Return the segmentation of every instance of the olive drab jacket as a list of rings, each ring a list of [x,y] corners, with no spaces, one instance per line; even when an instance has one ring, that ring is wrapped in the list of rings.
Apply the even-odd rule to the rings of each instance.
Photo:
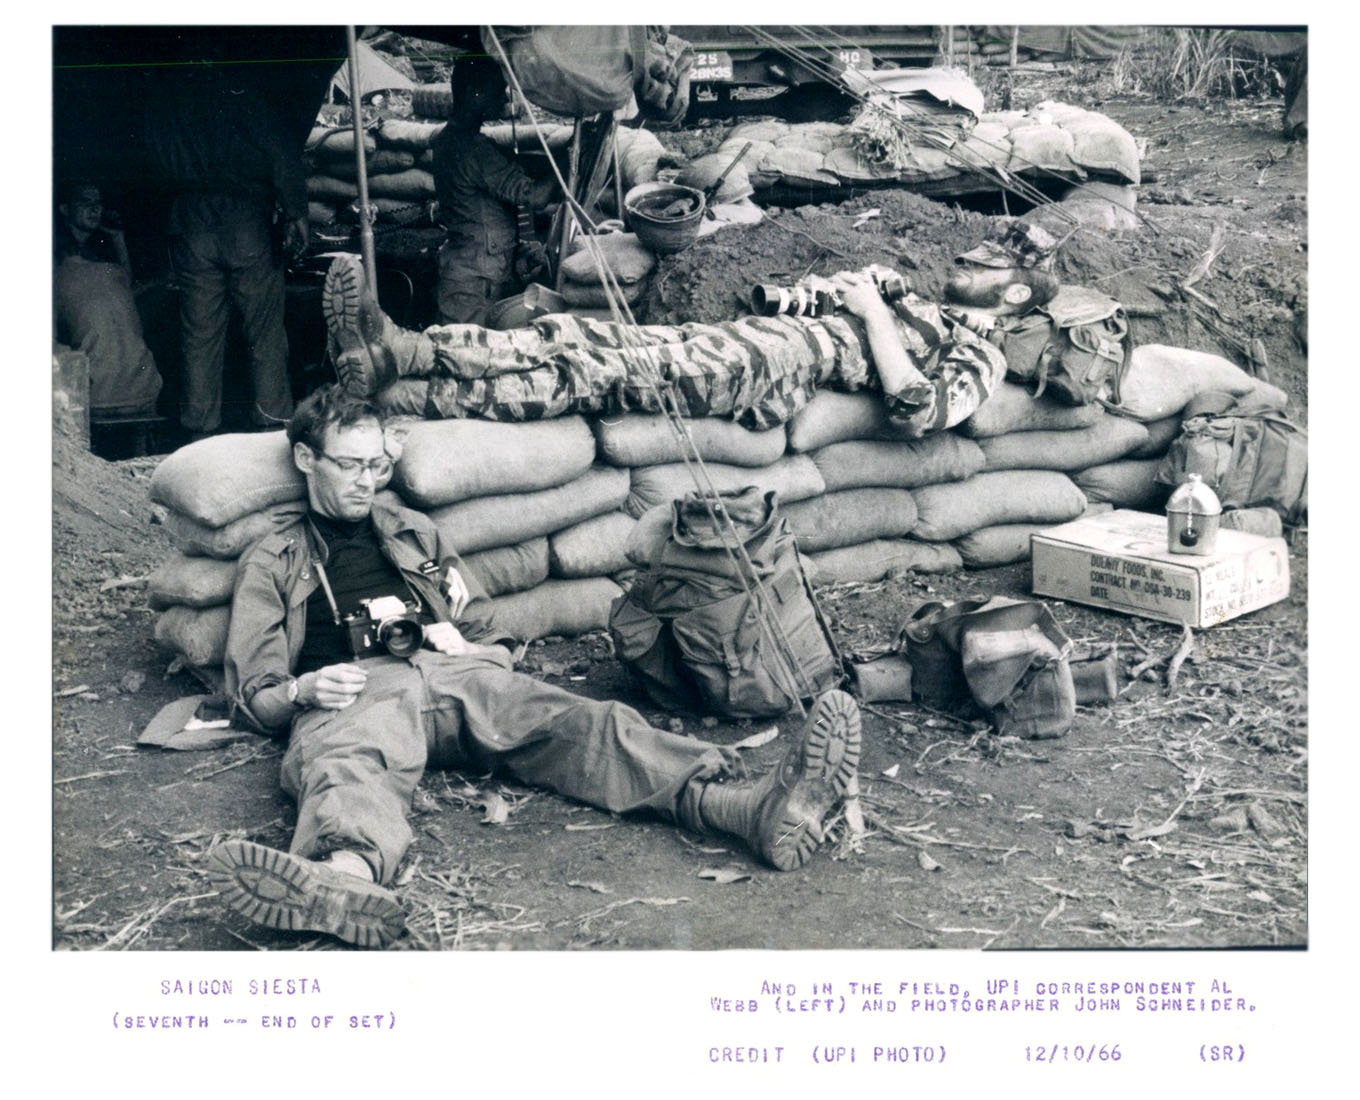
[[[252,702],[260,690],[284,682],[291,676],[304,641],[307,600],[320,584],[314,562],[319,555],[324,567],[326,548],[306,515],[294,523],[260,540],[242,557],[238,569],[225,657],[226,688],[234,717],[263,732],[285,732],[295,712],[291,707],[261,706],[253,709]],[[394,494],[385,491],[376,497],[371,511],[382,551],[399,570],[430,613],[438,620],[453,623],[468,641],[486,644],[509,641],[509,637],[495,629],[488,597],[478,582],[467,572],[457,554],[442,546],[437,529],[427,516],[401,505]],[[450,566],[458,569],[469,589],[470,601],[456,621],[450,616],[443,580]],[[433,561],[438,569],[427,574],[420,566]]]

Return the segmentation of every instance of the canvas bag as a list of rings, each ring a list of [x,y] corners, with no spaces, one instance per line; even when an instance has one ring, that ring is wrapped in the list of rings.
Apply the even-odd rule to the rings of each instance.
[[[1225,510],[1267,506],[1277,511],[1285,523],[1298,524],[1307,517],[1307,432],[1293,424],[1278,411],[1250,398],[1213,392],[1194,399],[1186,409],[1180,434],[1172,443],[1157,472],[1157,482],[1176,487],[1193,472],[1217,494]]]
[[[1006,319],[1000,342],[1011,378],[1034,383],[1035,398],[1046,392],[1064,404],[1072,406],[1087,405],[1097,401],[1116,406],[1120,403],[1120,385],[1126,372],[1132,348],[1128,318],[1117,300],[1083,287],[1063,286],[1049,303],[1019,317]]]
[[[771,716],[785,713],[797,703],[841,682],[841,659],[803,571],[787,521],[777,512],[776,494],[750,487],[720,495],[782,635],[802,674],[794,674],[780,656],[783,651],[757,613],[757,595],[746,588],[701,495],[694,492],[673,503],[672,531],[644,577],[614,604],[609,623],[617,654],[659,705],[690,710],[699,706],[727,716]]]
[[[899,636],[899,647],[912,665],[913,694],[919,700],[940,709],[955,709],[971,701],[990,716],[1000,734],[1035,739],[1061,737],[1073,723],[1076,705],[1075,690],[1068,658],[1073,644],[1043,603],[995,597],[948,602],[933,601],[916,608]]]

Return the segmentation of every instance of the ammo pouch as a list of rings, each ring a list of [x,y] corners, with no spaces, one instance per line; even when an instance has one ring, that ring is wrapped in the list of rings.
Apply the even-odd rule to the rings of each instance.
[[[1000,734],[1034,739],[1057,738],[1069,729],[1076,713],[1075,689],[1067,657],[1073,645],[1044,604],[1037,602],[998,598],[926,603],[915,611],[899,635],[899,645],[912,665],[913,695],[922,702],[940,709],[954,709],[970,701],[990,717]]]
[[[630,668],[654,702],[671,709],[706,709],[728,716],[775,716],[841,682],[841,660],[801,566],[788,524],[777,512],[776,495],[750,488],[720,495],[755,578],[733,544],[732,532],[715,525],[704,497],[693,493],[675,502],[671,533],[646,575],[613,604],[609,624],[618,657]]]
[[[1307,515],[1307,433],[1285,418],[1281,412],[1245,397],[1235,398],[1218,392],[1195,397],[1182,415],[1181,434],[1173,441],[1158,470],[1157,482],[1173,486],[1181,484],[1191,472],[1197,474],[1217,494],[1224,509],[1243,509],[1261,506],[1273,508],[1287,525],[1301,523]]]
[[[1117,300],[1085,288],[1064,285],[1050,302],[1018,318],[1004,318],[999,340],[1011,378],[1034,383],[1033,396],[1038,397],[1046,392],[1065,405],[1085,405],[1097,401],[1117,406],[1120,402],[1120,386],[1127,369],[1132,346],[1127,317]]]

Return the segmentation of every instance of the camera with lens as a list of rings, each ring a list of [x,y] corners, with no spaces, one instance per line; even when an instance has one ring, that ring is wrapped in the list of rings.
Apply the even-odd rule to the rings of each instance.
[[[355,659],[381,655],[383,651],[398,657],[408,656],[420,648],[424,641],[425,633],[418,616],[418,604],[404,601],[395,595],[358,601],[361,609],[345,616],[343,621]]]
[[[817,317],[831,314],[842,307],[841,297],[835,291],[818,289],[805,285],[781,286],[774,284],[757,284],[752,289],[750,297],[751,311],[757,315],[769,317],[784,314],[795,316]],[[872,264],[864,270],[873,280],[884,300],[891,303],[905,296],[909,289],[908,280],[892,269]]]

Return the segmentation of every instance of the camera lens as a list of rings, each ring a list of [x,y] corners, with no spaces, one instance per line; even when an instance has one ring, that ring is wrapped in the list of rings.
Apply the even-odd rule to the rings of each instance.
[[[379,642],[394,656],[405,657],[417,651],[424,642],[424,631],[420,623],[411,616],[391,617],[380,623],[377,633]]]

